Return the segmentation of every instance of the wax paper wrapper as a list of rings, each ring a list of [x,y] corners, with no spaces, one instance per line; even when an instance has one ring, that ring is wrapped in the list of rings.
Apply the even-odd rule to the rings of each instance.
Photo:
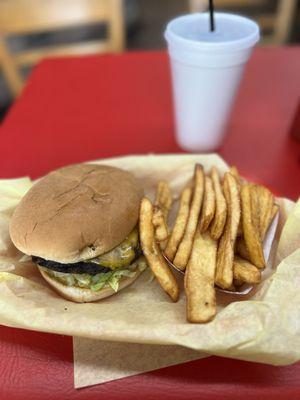
[[[198,351],[175,345],[161,345],[102,341],[95,339],[88,339],[80,337],[74,337],[73,341],[74,363],[74,384],[75,388],[79,388],[94,385],[151,371],[170,366],[204,358],[206,355]]]
[[[9,240],[8,229],[9,220],[16,205],[31,184],[27,179],[0,182],[0,260],[2,272],[0,274],[0,323],[4,325],[102,340],[103,341],[147,344],[178,345],[211,354],[277,365],[286,365],[300,360],[300,203],[295,204],[286,199],[277,199],[280,209],[280,217],[275,239],[272,246],[272,256],[268,267],[273,273],[248,295],[241,297],[218,292],[217,300],[219,308],[216,318],[207,324],[190,324],[186,322],[185,311],[185,301],[183,293],[178,303],[172,303],[159,286],[155,280],[151,280],[150,270],[146,270],[134,284],[116,295],[96,303],[84,304],[76,304],[63,299],[54,292],[40,276],[35,266],[29,261],[20,261],[21,254],[17,251]],[[195,162],[202,163],[207,171],[215,164],[221,172],[226,172],[227,166],[217,155],[177,155],[159,156],[149,155],[100,160],[96,162],[118,166],[131,171],[140,179],[147,195],[152,197],[158,180],[164,179],[170,182],[174,193],[178,193],[192,176]]]

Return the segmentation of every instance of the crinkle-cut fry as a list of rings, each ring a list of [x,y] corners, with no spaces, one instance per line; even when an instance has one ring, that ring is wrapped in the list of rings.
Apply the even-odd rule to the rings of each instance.
[[[173,229],[172,230],[164,253],[167,258],[172,262],[178,249],[179,244],[183,237],[188,219],[189,216],[190,204],[192,196],[192,187],[187,187],[183,189],[180,197],[180,201],[179,208]]]
[[[239,188],[236,179],[229,173],[225,173],[224,177],[223,186],[225,196],[227,205],[227,218],[224,232],[219,242],[217,253],[217,264],[215,278],[215,283],[220,287],[227,290],[233,283],[233,266],[235,242],[241,213],[240,203]]]
[[[153,216],[152,220],[155,230],[155,238],[157,242],[162,242],[168,239],[168,229],[163,212],[162,211],[159,206],[154,206],[153,211]]]
[[[145,257],[152,271],[162,288],[171,298],[175,303],[179,297],[179,286],[172,272],[166,262],[157,243],[156,243],[154,235],[154,226],[152,222],[153,214],[153,206],[151,202],[148,198],[143,198],[140,207],[139,230],[141,246]]]
[[[261,268],[265,268],[265,263],[263,251],[262,241],[260,235],[259,226],[259,222],[257,226],[257,219],[255,213],[257,213],[256,204],[256,190],[253,189],[254,185],[250,184],[245,184],[241,190],[242,215],[243,227],[243,233],[246,245],[249,255],[249,259],[256,267]]]
[[[211,178],[209,176],[205,176],[205,188],[203,202],[200,219],[199,228],[202,233],[206,231],[214,217],[215,211],[215,194]]]
[[[214,278],[216,263],[217,242],[211,238],[208,232],[201,234],[198,228],[197,230],[194,239],[191,255],[185,272],[184,283],[186,296],[187,320],[194,323],[201,323],[209,321],[215,316],[217,310],[216,307],[216,297],[214,285]]]
[[[181,242],[180,243],[173,262],[176,267],[181,270],[185,269],[189,259],[192,249],[194,236],[196,231],[203,198],[204,190],[204,176],[203,167],[199,164],[195,164],[194,180],[194,184],[193,197],[191,203],[188,220],[186,226],[185,232]]]
[[[167,220],[168,214],[172,204],[172,193],[169,184],[165,181],[159,181],[157,188],[156,196],[155,205],[158,205],[161,209],[164,215],[166,220]]]
[[[226,220],[227,210],[226,201],[221,186],[219,174],[216,167],[212,167],[211,172],[211,177],[212,179],[216,202],[214,219],[212,221],[210,225],[210,234],[213,239],[218,240],[221,236],[223,232]]]
[[[261,272],[259,269],[249,262],[237,256],[234,257],[233,270],[234,280],[240,282],[251,284],[258,284],[261,280]]]

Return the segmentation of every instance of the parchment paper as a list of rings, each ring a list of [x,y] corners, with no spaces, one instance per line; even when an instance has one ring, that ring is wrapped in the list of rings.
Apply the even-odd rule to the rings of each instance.
[[[26,191],[26,180],[1,183],[0,242],[0,260],[3,269],[9,272],[0,272],[0,323],[4,325],[110,341],[151,344],[174,344],[211,354],[277,365],[284,365],[292,363],[300,359],[300,226],[300,204],[295,204],[285,199],[278,199],[281,208],[279,225],[272,250],[274,274],[259,286],[255,292],[241,299],[233,295],[218,294],[219,313],[212,322],[200,325],[187,323],[185,319],[185,302],[182,294],[179,303],[173,304],[162,291],[155,280],[151,281],[149,271],[144,272],[132,286],[116,295],[98,303],[84,304],[75,304],[61,298],[47,286],[31,262],[18,262],[21,255],[13,248],[8,235],[8,222],[17,201]],[[201,162],[207,169],[216,164],[221,171],[226,171],[226,165],[217,155],[175,155],[173,156],[136,156],[116,159],[104,160],[106,164],[116,165],[134,172],[141,181],[147,194],[153,195],[155,185],[159,179],[166,179],[172,183],[173,190],[178,192],[192,175],[194,162]]]
[[[101,341],[96,339],[88,339],[80,337],[74,337],[73,341],[74,357],[74,384],[75,388],[79,388],[89,386],[127,377],[186,362],[202,358],[207,356],[197,351],[180,346],[168,345],[153,345],[130,343]]]

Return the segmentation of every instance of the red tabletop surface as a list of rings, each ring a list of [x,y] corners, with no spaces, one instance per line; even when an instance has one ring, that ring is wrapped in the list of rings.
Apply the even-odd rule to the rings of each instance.
[[[59,59],[44,61],[35,69],[23,94],[14,105],[0,128],[0,178],[8,178],[29,175],[34,178],[65,164],[125,154],[162,153],[181,152],[175,143],[172,109],[170,77],[166,54],[162,52],[143,53]],[[76,391],[73,386],[72,341],[68,337],[0,327],[0,399],[109,399],[153,399],[163,396],[167,399],[229,399],[236,398],[255,399],[300,399],[300,363],[285,367],[275,367],[214,357]],[[297,198],[300,192],[300,144],[289,137],[288,132],[300,95],[300,47],[293,48],[257,49],[248,66],[228,127],[228,134],[219,154],[227,161],[238,166],[243,173],[272,187],[276,192],[293,199]]]

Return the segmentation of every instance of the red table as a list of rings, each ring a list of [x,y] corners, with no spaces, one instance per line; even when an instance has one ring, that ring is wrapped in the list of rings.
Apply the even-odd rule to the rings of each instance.
[[[25,175],[36,177],[54,168],[70,163],[111,156],[152,152],[167,153],[181,151],[174,142],[169,73],[166,55],[161,52],[150,52],[43,61],[34,71],[24,92],[12,108],[0,129],[1,156],[0,161],[0,177],[7,178]],[[72,338],[1,327],[0,332],[0,399],[101,399],[154,399],[162,396],[166,399],[230,399],[234,398],[257,399],[300,399],[300,363],[287,367],[274,367],[213,357],[158,371],[77,391],[73,389],[72,374]],[[300,144],[288,137],[288,128],[300,94],[300,47],[275,49],[258,49],[251,60],[228,128],[228,135],[220,153],[229,163],[235,164],[246,174],[264,182],[283,195],[296,199],[300,192]]]

